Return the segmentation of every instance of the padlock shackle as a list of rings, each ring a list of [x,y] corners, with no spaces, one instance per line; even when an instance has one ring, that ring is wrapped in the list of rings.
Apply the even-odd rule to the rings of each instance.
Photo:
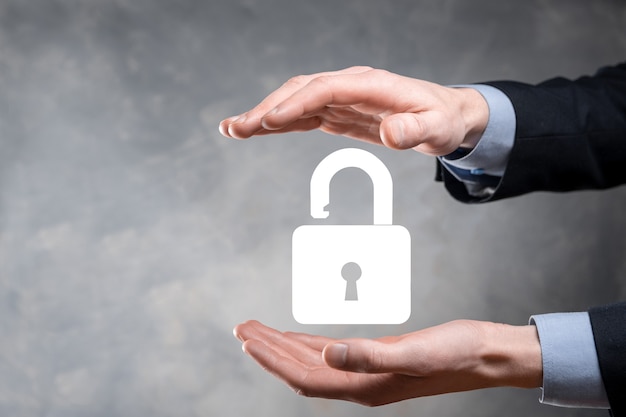
[[[391,225],[393,218],[393,184],[391,174],[382,161],[372,154],[362,149],[346,148],[331,153],[320,162],[313,172],[310,185],[311,203],[311,214],[313,218],[322,219],[329,217],[329,213],[326,209],[330,201],[330,183],[335,174],[342,169],[351,167],[360,168],[369,175],[373,184],[373,224],[378,225]]]

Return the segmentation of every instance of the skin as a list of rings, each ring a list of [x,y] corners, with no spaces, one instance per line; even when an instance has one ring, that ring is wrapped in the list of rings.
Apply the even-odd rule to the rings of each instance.
[[[376,339],[351,339],[337,340],[315,335],[278,331],[255,321],[239,324],[233,332],[242,343],[243,350],[265,370],[283,381],[300,395],[346,400],[370,406],[376,406],[418,397],[501,386],[528,388],[540,387],[542,383],[542,365],[540,344],[535,326],[513,326],[482,321],[458,320],[407,334]],[[344,70],[293,77],[250,110],[223,120],[218,128],[224,136],[237,139],[247,139],[253,136],[319,129],[329,134],[340,135],[401,150],[410,149],[429,155],[446,155],[460,147],[473,148],[481,137],[489,118],[489,108],[482,96],[473,89],[450,88],[368,67],[351,67]]]
[[[513,326],[479,321],[460,320],[406,334],[375,339],[350,339],[338,340],[302,333],[280,332],[254,320],[238,325],[233,332],[242,343],[243,351],[249,355],[264,369],[284,382],[300,395],[350,401],[369,406],[377,406],[412,398],[501,386],[528,388],[541,386],[542,378],[541,352],[535,326]]]
[[[445,155],[460,147],[473,147],[483,132],[488,120],[489,111],[487,104],[480,94],[472,89],[444,87],[436,84],[366,67],[352,67],[339,71],[297,76],[289,80],[248,112],[225,119],[220,124],[220,132],[225,136],[238,139],[246,139],[252,136],[319,129],[327,133],[344,136],[397,149],[413,149],[429,155]]]

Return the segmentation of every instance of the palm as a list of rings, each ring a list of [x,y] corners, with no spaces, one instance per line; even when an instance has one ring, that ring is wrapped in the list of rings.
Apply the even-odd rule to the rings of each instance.
[[[348,371],[330,365],[324,348],[338,341],[331,338],[301,333],[281,332],[254,321],[237,326],[236,335],[244,342],[243,349],[264,368],[279,378],[301,395],[345,400],[368,405],[380,405],[412,398],[486,387],[490,383],[473,375],[475,368],[471,359],[472,344],[475,339],[475,326],[469,322],[455,322],[399,336],[390,336],[370,341],[380,346],[386,346],[391,351],[395,351],[396,364],[385,364],[383,359],[374,355],[369,362],[362,362]],[[368,343],[368,339],[348,339],[357,344]]]

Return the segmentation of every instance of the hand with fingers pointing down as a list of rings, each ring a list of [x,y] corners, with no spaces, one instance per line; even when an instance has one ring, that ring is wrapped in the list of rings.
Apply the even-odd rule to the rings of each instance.
[[[245,139],[255,135],[259,135],[319,129],[325,132],[379,144],[395,149],[413,149],[429,155],[446,155],[460,147],[473,147],[480,137],[488,121],[489,111],[487,104],[479,92],[469,88],[451,88],[369,67],[352,67],[342,70],[294,77],[268,96],[259,104],[248,112],[225,119],[220,124],[220,132],[227,137]]]

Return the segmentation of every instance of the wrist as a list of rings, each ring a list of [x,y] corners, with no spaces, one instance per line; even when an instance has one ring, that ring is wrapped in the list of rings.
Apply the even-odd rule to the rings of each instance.
[[[493,382],[493,386],[507,386],[523,388],[534,388],[541,387],[543,378],[541,348],[535,325],[517,326],[495,323],[485,323],[485,348],[480,357],[485,376]]]
[[[460,109],[465,128],[465,136],[460,146],[466,148],[473,149],[476,145],[484,132],[489,120],[489,107],[487,101],[479,92],[472,88],[457,88],[455,89],[460,99]]]

